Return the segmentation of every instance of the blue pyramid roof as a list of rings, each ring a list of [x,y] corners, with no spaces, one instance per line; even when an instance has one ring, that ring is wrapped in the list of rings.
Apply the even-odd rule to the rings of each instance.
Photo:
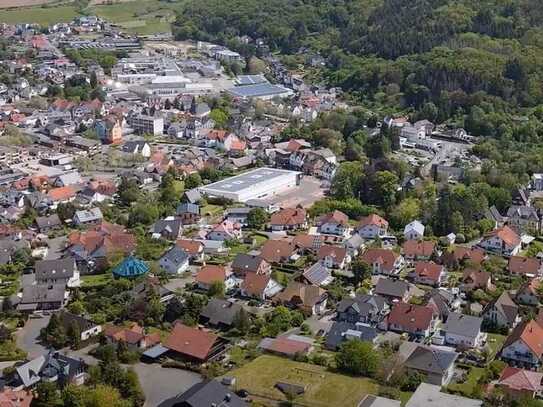
[[[142,260],[136,258],[131,255],[123,260],[123,262],[113,269],[113,274],[122,277],[137,277],[145,274],[149,272],[149,266]]]

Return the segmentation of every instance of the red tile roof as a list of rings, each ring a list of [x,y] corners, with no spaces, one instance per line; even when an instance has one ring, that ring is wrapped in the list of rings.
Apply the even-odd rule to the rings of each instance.
[[[176,241],[176,245],[181,248],[185,250],[188,254],[195,255],[201,253],[203,249],[203,245],[200,241],[184,239],[180,239]]]
[[[274,225],[289,226],[295,226],[304,224],[306,221],[306,210],[299,208],[285,208],[271,215],[270,224]]]
[[[443,272],[443,266],[432,262],[415,262],[415,268],[414,272],[419,278],[423,278],[430,279],[436,282],[438,282],[442,272]]]
[[[519,235],[517,233],[507,226],[502,227],[492,231],[485,235],[485,239],[497,236],[498,237],[509,246],[518,246],[521,242]]]
[[[256,296],[261,297],[263,294],[271,278],[271,276],[267,274],[259,274],[250,272],[246,274],[245,278],[242,283],[242,289],[248,294],[252,296]]]
[[[297,340],[293,340],[288,338],[282,337],[278,337],[269,341],[263,348],[269,351],[279,353],[284,355],[293,356],[299,353],[306,353],[311,348],[311,344]]]
[[[203,361],[207,359],[214,345],[219,337],[211,332],[206,331],[195,328],[189,327],[181,323],[176,323],[164,344],[165,347],[171,350],[190,357]]]
[[[403,245],[403,249],[404,255],[411,257],[430,257],[433,253],[435,249],[435,242],[431,241],[425,241],[407,240]]]
[[[393,251],[388,249],[370,248],[361,256],[362,261],[369,265],[376,263],[380,263],[383,270],[388,271],[393,270],[395,262],[399,255]]]
[[[24,390],[19,391],[15,391],[9,388],[6,388],[2,391],[0,391],[0,407],[30,407],[33,397],[32,392]]]
[[[526,257],[520,256],[513,256],[509,259],[508,268],[509,272],[514,274],[529,275],[535,275],[539,274],[539,270],[541,266],[539,259],[535,258]]]
[[[543,390],[542,384],[543,378],[543,373],[526,370],[509,366],[506,366],[502,372],[498,381],[498,385],[504,386],[514,390],[521,390],[539,392]]]
[[[543,354],[543,328],[534,319],[529,321],[525,321],[516,326],[506,340],[503,346],[505,348],[520,340],[540,359]]]
[[[282,261],[282,259],[288,258],[293,255],[294,251],[296,250],[296,246],[291,242],[283,240],[267,240],[261,248],[260,256],[268,262],[271,263],[278,263]]]
[[[323,245],[318,252],[318,258],[321,260],[327,257],[333,257],[337,262],[341,263],[345,258],[347,254],[347,251],[345,247],[334,246],[330,245]]]
[[[381,227],[388,227],[388,223],[385,219],[380,216],[376,214],[371,214],[371,215],[361,218],[358,225],[359,228],[369,225],[375,225]]]
[[[217,281],[224,282],[226,278],[226,272],[224,267],[216,265],[206,265],[201,268],[197,274],[196,279],[197,283],[207,284],[211,284]]]
[[[73,187],[69,186],[65,186],[63,187],[55,188],[50,190],[48,193],[49,198],[55,202],[62,201],[64,201],[72,198],[76,196],[76,191]]]
[[[402,327],[409,332],[414,332],[417,330],[426,330],[430,326],[434,313],[433,309],[427,306],[415,305],[401,302],[394,305],[388,316],[388,325],[394,324]]]
[[[349,219],[347,215],[340,211],[336,210],[332,212],[324,215],[319,218],[318,223],[320,225],[328,223],[338,224],[344,226],[348,224]]]

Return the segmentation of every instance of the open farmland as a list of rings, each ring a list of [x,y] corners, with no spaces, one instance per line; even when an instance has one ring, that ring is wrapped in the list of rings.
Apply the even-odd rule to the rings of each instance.
[[[21,23],[34,23],[42,25],[48,25],[60,22],[67,22],[72,20],[79,14],[74,6],[66,5],[61,6],[41,7],[22,7],[3,10],[0,14],[0,23],[16,24]]]
[[[0,9],[5,8],[17,7],[38,6],[40,5],[52,3],[56,1],[57,0],[0,0]]]

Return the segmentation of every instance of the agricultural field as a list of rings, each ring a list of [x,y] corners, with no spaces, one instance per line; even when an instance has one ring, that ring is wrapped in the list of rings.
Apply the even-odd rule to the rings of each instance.
[[[310,364],[297,362],[276,356],[264,355],[228,374],[237,378],[237,387],[247,390],[251,395],[270,400],[284,401],[286,396],[274,387],[278,381],[305,386],[306,390],[304,395],[295,400],[303,405],[322,406],[356,406],[366,394],[377,394],[380,386],[370,378],[357,378],[329,372],[325,368]]]
[[[157,0],[143,0],[145,1],[123,2],[111,4],[105,4],[95,5],[88,8],[89,14],[94,14],[109,21],[110,23],[119,25],[124,30],[144,35],[160,32],[168,32],[171,30],[170,25],[175,19],[175,10],[181,7],[182,2],[173,3],[169,3]]]
[[[72,20],[79,15],[75,7],[70,5],[61,5],[63,6],[39,7],[21,7],[10,9],[0,11],[0,23],[16,24],[21,23],[36,23],[44,26],[60,22],[67,22]]]
[[[38,6],[44,4],[52,3],[56,1],[57,0],[0,0],[0,9],[6,8],[17,7]]]

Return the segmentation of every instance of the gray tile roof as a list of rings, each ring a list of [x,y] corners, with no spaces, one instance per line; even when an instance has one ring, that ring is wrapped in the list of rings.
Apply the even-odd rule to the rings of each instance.
[[[450,334],[456,334],[465,336],[470,337],[475,337],[479,334],[482,322],[482,318],[462,314],[455,312],[449,314],[444,330]]]
[[[229,389],[215,380],[206,380],[193,386],[185,392],[171,399],[165,401],[158,406],[161,407],[172,407],[176,406],[193,407],[219,406],[224,407],[248,407],[248,404]]]
[[[209,324],[214,325],[222,325],[231,326],[237,313],[242,309],[241,305],[217,298],[212,298],[207,304],[201,311],[200,316],[204,318]]]
[[[47,280],[66,279],[73,277],[76,267],[74,259],[70,257],[66,258],[53,260],[43,260],[35,262],[35,272],[37,281]]]

